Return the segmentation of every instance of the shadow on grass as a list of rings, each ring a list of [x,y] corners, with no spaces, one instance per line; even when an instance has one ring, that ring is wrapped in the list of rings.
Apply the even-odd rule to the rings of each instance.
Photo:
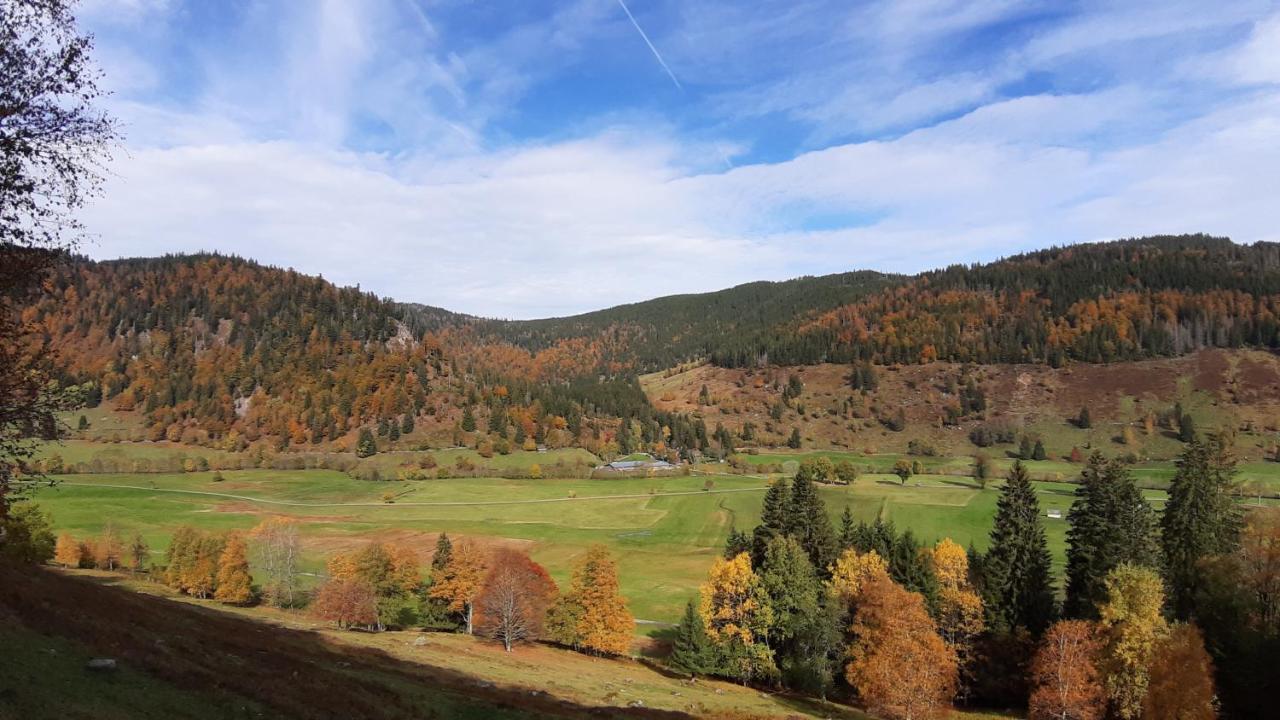
[[[31,630],[75,639],[98,653],[184,689],[212,694],[229,694],[253,700],[292,719],[355,717],[382,720],[434,717],[461,718],[587,717],[688,718],[688,714],[642,708],[584,706],[524,688],[499,686],[456,670],[396,658],[380,650],[334,642],[321,633],[260,622],[226,612],[113,586],[114,578],[73,577],[42,568],[0,566],[0,605]]]

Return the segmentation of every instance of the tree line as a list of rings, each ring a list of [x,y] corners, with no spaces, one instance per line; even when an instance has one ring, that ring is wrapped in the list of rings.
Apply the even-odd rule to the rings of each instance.
[[[1060,604],[1036,491],[1022,463],[1015,462],[1001,490],[987,551],[965,549],[945,538],[930,546],[884,522],[855,523],[847,506],[838,529],[832,525],[814,482],[825,473],[803,465],[792,482],[777,479],[765,495],[759,524],[752,532],[733,531],[695,601],[690,602],[675,635],[670,663],[680,670],[816,694],[845,693],[887,718],[935,718],[954,703],[983,707],[1026,707],[1032,718],[1196,718],[1265,716],[1278,669],[1266,659],[1280,656],[1280,510],[1254,508],[1247,517],[1231,497],[1235,463],[1225,437],[1212,435],[1191,441],[1179,461],[1163,514],[1157,515],[1134,482],[1125,463],[1095,453],[1087,460],[1069,516],[1063,600]]]

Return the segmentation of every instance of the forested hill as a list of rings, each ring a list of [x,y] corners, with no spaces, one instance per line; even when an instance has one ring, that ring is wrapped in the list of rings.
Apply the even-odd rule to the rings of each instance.
[[[725,366],[834,362],[917,363],[938,359],[977,363],[1042,362],[1058,365],[1068,360],[1103,362],[1176,355],[1207,347],[1280,347],[1280,243],[1238,245],[1225,238],[1191,235],[1153,237],[1062,247],[1020,255],[985,265],[957,266],[921,274],[910,281],[814,316],[797,318],[793,324],[775,326],[762,335],[723,343],[709,353],[713,362]]]
[[[688,360],[704,357],[720,348],[739,344],[743,338],[755,339],[763,331],[861,300],[872,294],[905,281],[903,277],[868,271],[859,271],[816,277],[805,277],[779,282],[758,281],[715,292],[669,296],[568,317],[521,321],[482,321],[476,329],[537,353],[570,338],[595,339],[605,335],[612,336],[615,355],[609,359],[640,372],[660,370]]]

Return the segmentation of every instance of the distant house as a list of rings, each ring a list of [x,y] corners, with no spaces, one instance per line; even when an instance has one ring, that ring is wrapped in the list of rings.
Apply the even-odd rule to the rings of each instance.
[[[674,469],[675,466],[663,460],[654,460],[620,460],[611,462],[601,468],[615,471],[624,472],[639,470],[657,470]]]
[[[1047,517],[1051,519],[1062,519],[1062,511],[1058,509],[1048,509],[1047,512]]]

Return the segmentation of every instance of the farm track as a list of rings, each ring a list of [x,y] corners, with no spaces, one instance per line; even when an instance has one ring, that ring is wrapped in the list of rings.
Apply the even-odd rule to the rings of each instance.
[[[59,486],[108,488],[195,495],[281,506],[319,508],[362,507],[449,507],[472,506],[500,506],[589,501],[719,494],[765,491],[767,487],[644,493],[573,497],[528,499],[524,500],[462,501],[398,502],[393,503],[375,502],[324,503],[299,501],[274,500],[226,493],[103,483],[85,483],[70,481],[58,481]]]

